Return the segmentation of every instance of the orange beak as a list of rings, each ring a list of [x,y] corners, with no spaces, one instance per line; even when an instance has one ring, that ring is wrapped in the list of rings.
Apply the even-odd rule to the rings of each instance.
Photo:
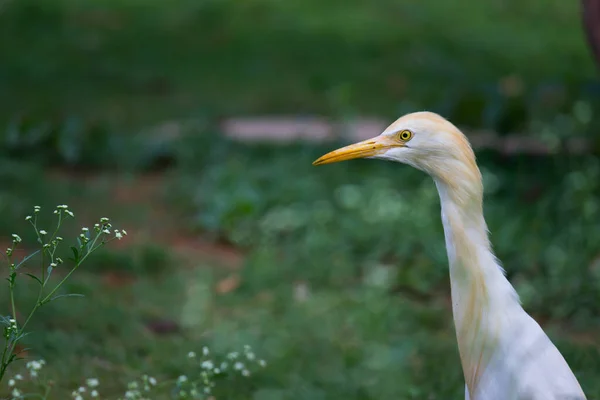
[[[382,135],[376,137],[337,149],[322,156],[313,162],[315,166],[327,164],[360,158],[369,158],[377,155],[392,147],[402,147],[404,144],[387,136],[380,136]]]

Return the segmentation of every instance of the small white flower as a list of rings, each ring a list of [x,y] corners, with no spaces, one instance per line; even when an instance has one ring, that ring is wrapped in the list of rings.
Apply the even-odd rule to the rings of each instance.
[[[12,390],[12,396],[16,398],[19,398],[21,396],[21,392],[16,388]]]
[[[26,216],[25,220],[28,221],[32,219],[32,217],[33,216],[29,215],[27,216]]]
[[[84,400],[83,396],[82,396],[79,394],[75,396],[74,399],[75,400]]]
[[[208,370],[213,369],[214,365],[212,361],[208,360],[205,361],[201,363],[201,368],[206,369]]]
[[[73,212],[69,210],[65,210],[65,214],[66,212],[69,216],[74,217],[74,213]]]
[[[202,350],[203,355],[206,356],[209,354],[209,350],[208,347],[204,346]]]
[[[54,268],[57,267],[57,263],[52,263],[51,262],[50,267]]]
[[[115,238],[120,239],[118,240],[122,239],[123,235],[117,230],[115,230]]]
[[[250,376],[250,372],[248,370],[244,369],[242,372],[242,375],[247,377]]]
[[[234,369],[238,370],[242,370],[244,368],[244,364],[243,363],[238,361],[234,365]]]
[[[99,384],[99,380],[96,378],[90,378],[86,380],[87,386],[91,388],[97,387]]]
[[[38,375],[37,371],[33,370],[31,371],[30,372],[30,376],[33,378],[37,377]]]
[[[35,361],[30,361],[26,364],[26,368],[27,368],[32,371],[35,371],[40,370],[45,363],[45,361],[43,360],[36,361],[34,360]]]
[[[128,389],[132,389],[133,390],[138,388],[138,386],[137,382],[133,381],[128,384]]]
[[[138,392],[131,390],[129,390],[125,392],[125,398],[128,399],[134,399],[136,397],[137,393]]]
[[[122,234],[126,236],[127,234],[126,230],[123,229],[121,230]]]
[[[89,230],[90,229],[86,227],[82,227],[81,231],[82,230],[84,232],[88,232]]]
[[[37,213],[41,210],[41,207],[39,206],[34,206],[34,212]]]
[[[211,390],[209,387],[205,387],[204,389],[204,393],[206,394],[210,394]]]
[[[58,236],[56,238],[57,241],[61,241],[64,239],[62,237]]]
[[[19,380],[23,380],[23,376],[20,374],[16,374],[18,375],[15,375],[14,379]]]
[[[106,217],[102,217],[100,220],[101,223],[105,223],[109,222],[109,218]]]
[[[20,236],[16,234],[12,234],[13,242],[18,243],[20,243],[22,240]]]
[[[105,229],[101,231],[106,234],[110,234],[110,230],[109,229]]]
[[[196,357],[196,353],[192,351],[190,351],[187,356],[189,357],[187,358],[194,358]]]
[[[99,395],[98,391],[97,390],[93,390],[90,392],[90,396],[93,397],[98,397]]]
[[[148,381],[151,385],[155,386],[157,384],[157,380],[153,377],[149,377]]]
[[[15,386],[16,382],[15,379],[10,379],[8,382],[8,386],[10,387]]]
[[[215,368],[213,371],[214,374],[219,374],[221,372],[219,368]]]
[[[261,360],[258,361],[258,363],[261,367],[265,367],[266,365],[266,361],[261,359]]]
[[[251,361],[255,359],[255,357],[254,353],[250,352],[249,351],[246,355],[246,358]]]
[[[228,358],[234,360],[232,359],[236,359],[238,357],[238,353],[236,352],[232,352],[227,355]]]
[[[48,232],[44,230],[40,230],[39,233],[42,235],[46,235],[47,233]]]
[[[177,383],[182,383],[187,381],[188,380],[187,376],[183,375],[179,376],[177,380],[179,382]]]
[[[222,362],[220,366],[221,371],[222,370],[226,370],[228,366],[228,363],[226,362]]]

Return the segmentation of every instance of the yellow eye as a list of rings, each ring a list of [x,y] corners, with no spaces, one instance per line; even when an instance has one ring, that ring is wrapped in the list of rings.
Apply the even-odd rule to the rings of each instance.
[[[407,130],[402,130],[404,131],[399,132],[399,137],[401,140],[406,142],[407,141],[411,139],[413,135],[411,131]]]

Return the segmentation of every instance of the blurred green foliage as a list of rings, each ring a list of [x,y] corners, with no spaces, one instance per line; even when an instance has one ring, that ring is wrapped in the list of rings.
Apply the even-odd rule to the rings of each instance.
[[[406,111],[423,108],[440,111],[457,123],[492,128],[499,132],[518,131],[531,120],[567,111],[577,99],[597,99],[599,88],[592,80],[596,71],[581,28],[578,3],[555,0],[506,0],[497,2],[392,0],[339,2],[262,0],[239,2],[232,0],[177,1],[168,2],[125,0],[76,2],[72,1],[9,0],[3,3],[0,12],[0,35],[11,39],[0,42],[4,62],[0,64],[0,122],[13,120],[14,115],[65,118],[72,115],[129,126],[188,116],[275,113],[342,115],[357,114],[395,116]]]
[[[190,136],[180,149],[191,157],[179,167],[179,196],[195,214],[194,225],[201,230],[249,249],[278,249],[272,256],[279,260],[271,269],[259,263],[244,270],[249,281],[276,285],[284,275],[287,280],[308,280],[315,286],[344,288],[364,276],[369,269],[384,264],[396,269],[397,284],[425,296],[438,291],[447,292],[447,262],[439,211],[439,201],[434,184],[425,174],[412,168],[379,161],[357,161],[344,164],[315,168],[310,163],[328,148],[302,145],[278,146],[244,145],[224,140],[217,143],[209,136]],[[542,157],[523,156],[505,157],[481,151],[478,156],[486,187],[485,210],[495,250],[504,263],[509,276],[524,294],[524,302],[533,312],[553,317],[573,317],[588,326],[591,317],[600,314],[600,283],[597,271],[591,266],[598,253],[600,234],[595,228],[600,217],[600,161],[595,157],[572,157],[561,155]]]

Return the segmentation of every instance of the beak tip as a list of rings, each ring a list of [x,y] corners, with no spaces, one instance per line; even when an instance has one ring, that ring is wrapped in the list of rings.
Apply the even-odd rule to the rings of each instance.
[[[323,161],[323,157],[321,157],[317,159],[312,162],[313,167],[314,166],[317,166],[322,165],[324,160]]]

